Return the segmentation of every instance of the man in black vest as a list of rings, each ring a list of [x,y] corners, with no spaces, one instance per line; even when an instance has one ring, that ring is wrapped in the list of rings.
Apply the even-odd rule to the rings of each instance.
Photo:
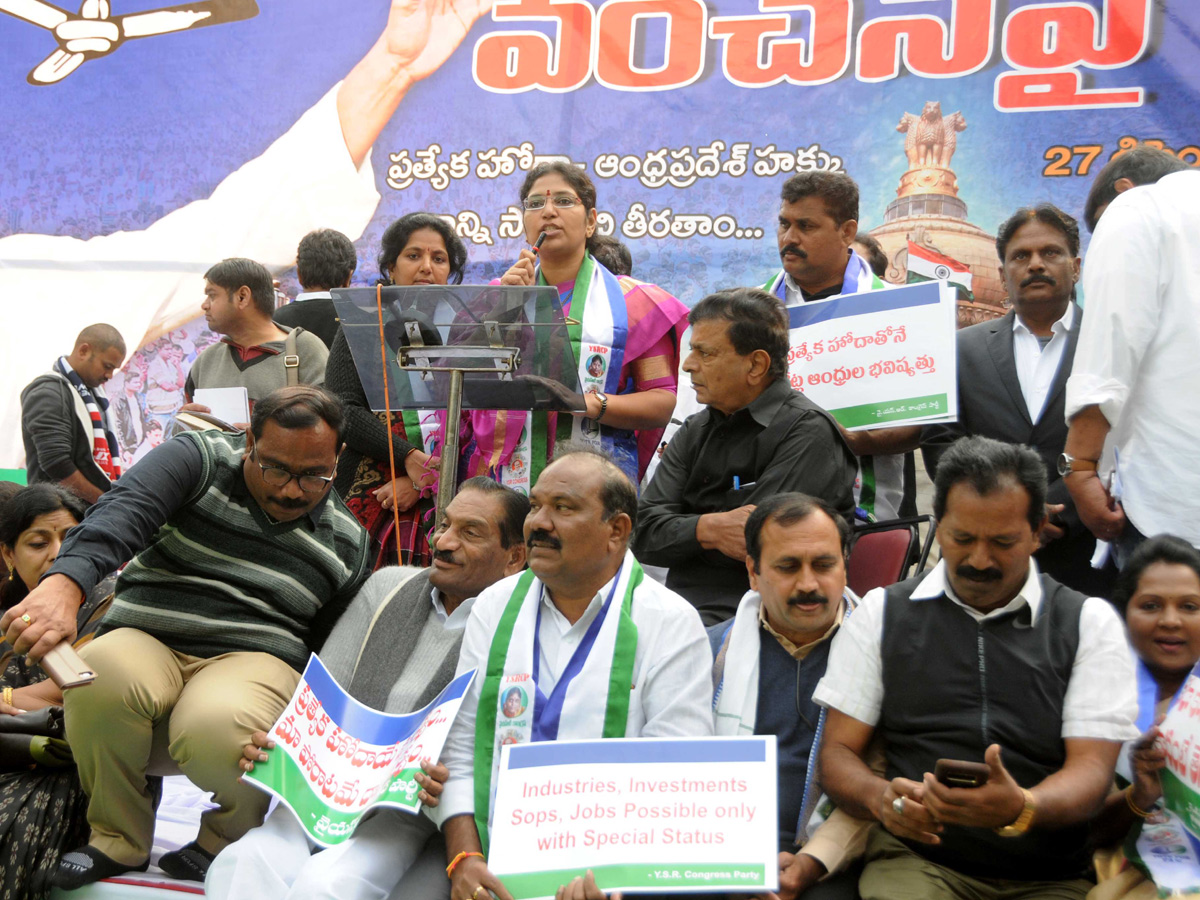
[[[697,607],[707,627],[731,618],[748,586],[744,525],[758,502],[782,492],[801,492],[823,499],[848,521],[854,509],[853,488],[858,463],[831,416],[792,387],[787,377],[788,323],[786,312],[775,298],[761,289],[739,288],[715,293],[701,300],[689,315],[692,332],[689,354],[683,365],[705,410],[689,418],[671,440],[639,504],[639,527],[631,546],[640,562],[669,568],[666,585]]]
[[[777,739],[780,900],[835,900],[856,897],[857,872],[841,871],[862,852],[868,823],[836,811],[817,827],[809,828],[822,791],[816,779],[816,743],[826,712],[811,700],[812,691],[826,670],[832,640],[857,600],[847,589],[845,563],[851,531],[844,519],[824,501],[794,492],[765,499],[748,518],[745,531],[751,589],[742,598],[733,621],[708,628],[714,654],[714,728],[716,735],[775,735]]]
[[[1037,452],[1029,448],[975,436],[959,440],[938,463],[934,502],[942,560],[933,571],[867,595],[835,639],[827,671],[813,697],[829,710],[820,759],[823,787],[842,811],[880,823],[870,836],[860,890],[863,900],[953,898],[1084,898],[1088,890],[1087,825],[1109,791],[1121,742],[1137,735],[1135,678],[1121,622],[1106,601],[1086,597],[1040,574],[1032,557],[1045,516],[1046,475]],[[976,787],[950,787],[933,776],[939,759],[985,764],[986,783]],[[869,742],[878,733],[886,747],[886,779],[873,773],[862,760]]]
[[[433,566],[424,570],[396,567],[381,569],[364,585],[323,646],[320,655],[330,672],[361,703],[391,713],[409,713],[430,703],[453,678],[465,625],[477,594],[499,580],[524,569],[526,552],[522,528],[530,506],[527,497],[484,476],[464,481],[432,538]],[[206,895],[223,900],[249,900],[260,897],[337,897],[341,900],[386,896],[404,879],[400,894],[429,900],[449,894],[444,847],[435,825],[425,816],[382,810],[365,820],[350,839],[334,848],[316,852],[289,810],[277,809],[262,826],[226,848],[211,865],[206,880]],[[256,732],[241,764],[247,772],[273,745],[265,732]],[[424,775],[417,776],[435,797],[441,786]]]
[[[922,433],[922,453],[931,479],[942,454],[959,436],[978,435],[1031,446],[1040,454],[1049,476],[1050,521],[1041,536],[1044,545],[1036,555],[1040,569],[1057,580],[1084,593],[1106,593],[1112,578],[1090,567],[1096,541],[1080,520],[1063,479],[1057,474],[1057,461],[1067,437],[1065,410],[1066,388],[1083,319],[1083,311],[1073,300],[1080,271],[1078,222],[1049,203],[1019,210],[1000,226],[996,240],[1001,275],[1013,308],[1006,316],[963,329],[957,335],[958,379],[958,420],[955,424],[927,426]]]

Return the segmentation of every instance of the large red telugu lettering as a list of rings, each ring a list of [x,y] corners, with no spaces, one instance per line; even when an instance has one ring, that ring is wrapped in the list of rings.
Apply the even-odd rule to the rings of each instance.
[[[603,85],[620,90],[647,91],[664,90],[686,86],[698,78],[704,68],[707,9],[701,0],[610,0],[600,8],[597,20],[598,37],[597,41],[596,78]],[[663,64],[656,68],[642,68],[634,65],[634,45],[636,20],[647,17],[658,17],[667,19],[667,33]]]
[[[594,11],[590,3],[573,0],[498,0],[492,12],[493,20],[540,21],[556,21],[556,34],[553,43],[546,35],[536,31],[490,32],[476,43],[473,56],[473,73],[476,83],[493,91],[505,93],[523,92],[537,88],[552,92],[567,92],[582,86],[590,78]]]
[[[977,71],[991,58],[993,47],[995,0],[953,0],[949,25],[935,16],[924,14],[879,18],[866,23],[859,32],[857,42],[857,78],[869,82],[883,81],[899,77],[902,52],[905,67],[914,74],[930,77],[957,77]],[[880,0],[888,4],[898,0]]]
[[[1149,43],[1150,0],[1105,0],[1102,12],[1078,3],[1058,3],[1024,7],[1009,14],[1003,28],[1003,52],[1006,62],[1022,71],[1001,74],[996,81],[995,106],[1004,111],[1039,109],[1098,108],[1140,106],[1145,98],[1143,89],[1084,89],[1082,75],[1076,67],[1082,65],[1096,69],[1117,68],[1133,64],[1144,52]]]
[[[787,36],[791,24],[789,16],[733,16],[713,17],[709,24],[709,36],[715,39],[724,38],[722,64],[727,80],[742,87],[764,87],[785,81],[799,85],[821,84],[835,80],[844,73],[849,63],[852,10],[850,0],[809,0],[805,3],[786,0],[759,0],[760,10],[809,11],[811,15],[810,38],[768,39],[774,36]],[[767,47],[765,64],[760,62],[764,42]]]

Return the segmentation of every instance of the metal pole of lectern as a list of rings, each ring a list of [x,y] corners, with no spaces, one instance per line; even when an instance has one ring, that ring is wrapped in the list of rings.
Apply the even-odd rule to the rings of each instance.
[[[434,372],[448,372],[450,376],[445,440],[441,452],[436,508],[435,527],[441,523],[448,505],[455,495],[459,452],[463,382],[465,373],[482,374],[489,373],[512,376],[520,364],[520,349],[502,345],[499,322],[486,321],[482,323],[490,343],[486,346],[472,345],[438,345],[430,348],[425,345],[417,321],[406,321],[404,325],[408,344],[397,349],[397,362],[401,370],[419,372],[422,380],[432,380]],[[435,365],[430,361],[435,355],[439,364]],[[483,364],[471,365],[472,360]]]

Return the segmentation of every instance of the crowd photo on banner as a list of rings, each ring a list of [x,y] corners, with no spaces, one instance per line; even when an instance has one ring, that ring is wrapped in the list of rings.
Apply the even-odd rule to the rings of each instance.
[[[1139,900],[1200,894],[1200,16],[1190,0],[448,0],[359,2],[85,0],[77,10],[37,0],[0,0],[0,98],[8,146],[0,184],[0,899],[587,900],[640,896],[788,900]]]

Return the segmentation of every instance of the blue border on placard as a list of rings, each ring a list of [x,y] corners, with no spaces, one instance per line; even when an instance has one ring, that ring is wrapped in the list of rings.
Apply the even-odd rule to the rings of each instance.
[[[661,740],[562,742],[533,743],[511,746],[506,767],[512,769],[552,766],[606,763],[613,764],[755,762],[764,762],[766,758],[766,739],[747,740],[711,739],[696,740]]]
[[[827,300],[811,302],[788,307],[790,329],[845,317],[882,312],[927,305],[935,305],[941,302],[941,282],[929,281],[886,290],[845,295]]]
[[[353,698],[338,684],[317,655],[313,653],[304,671],[303,676],[322,705],[323,710],[335,724],[360,741],[378,745],[390,745],[404,740],[416,731],[432,709],[441,704],[465,695],[475,670],[459,675],[426,707],[408,714],[396,715],[383,713],[366,706]]]

